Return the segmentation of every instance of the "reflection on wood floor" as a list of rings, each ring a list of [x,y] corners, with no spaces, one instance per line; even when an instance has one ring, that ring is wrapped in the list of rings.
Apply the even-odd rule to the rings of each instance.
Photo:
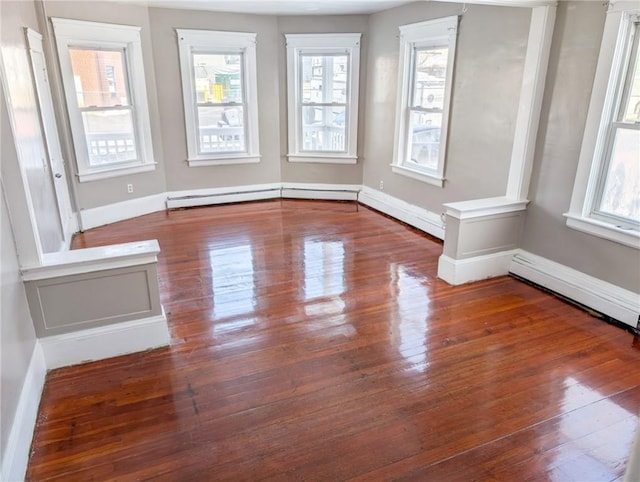
[[[622,475],[636,428],[640,399],[640,348],[631,333],[605,323],[552,296],[507,276],[454,288],[436,278],[437,259],[443,248],[437,241],[356,204],[291,200],[240,204],[158,213],[88,231],[75,239],[76,248],[156,238],[161,246],[159,273],[163,301],[172,334],[172,347],[53,371],[48,375],[28,472],[29,480],[264,480],[387,480],[397,478],[427,481],[618,480]]]

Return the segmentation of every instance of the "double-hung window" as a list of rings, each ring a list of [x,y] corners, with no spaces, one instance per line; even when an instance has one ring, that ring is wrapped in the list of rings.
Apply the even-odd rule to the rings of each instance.
[[[640,249],[640,8],[628,8],[632,3],[618,1],[608,13],[596,73],[570,210],[567,215],[567,226]]]
[[[259,162],[256,56],[256,33],[248,33],[177,29],[178,34],[187,139],[188,163],[192,166]]]
[[[78,177],[81,182],[151,170],[155,168],[152,145],[140,33],[140,27],[98,23],[54,18],[53,22],[65,94],[78,170]]]
[[[446,142],[458,20],[457,15],[444,18],[407,25],[400,27],[399,85],[398,86],[393,171],[411,177],[439,186],[443,186]]]
[[[286,34],[287,54],[288,115],[289,162],[319,162],[353,164],[357,162],[358,96],[359,76],[360,33],[346,34]]]

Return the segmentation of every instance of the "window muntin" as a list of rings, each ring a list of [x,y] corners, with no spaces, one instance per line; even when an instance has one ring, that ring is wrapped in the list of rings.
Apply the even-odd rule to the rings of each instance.
[[[353,163],[357,162],[357,137],[360,34],[287,34],[287,55],[289,148],[288,159],[292,162],[310,162]]]
[[[197,138],[198,154],[203,155],[214,153],[246,153],[246,107],[244,81],[243,53],[192,52],[193,77],[192,79],[195,92],[195,108],[198,134]]]
[[[249,33],[177,29],[179,44],[187,140],[188,162],[190,166],[197,166],[252,162],[259,162],[256,54],[256,33]]]
[[[53,22],[78,172],[78,177],[81,182],[151,170],[155,170],[140,31],[140,27],[54,18]]]
[[[640,78],[639,22],[635,21],[630,31],[628,54],[622,65],[619,75],[618,97],[615,103],[616,107],[605,133],[606,138],[601,171],[591,214],[594,218],[626,228],[636,230],[640,229]]]
[[[394,153],[393,172],[405,175],[433,184],[442,186],[443,182],[446,141],[457,28],[458,16],[453,16],[400,27],[400,64]]]

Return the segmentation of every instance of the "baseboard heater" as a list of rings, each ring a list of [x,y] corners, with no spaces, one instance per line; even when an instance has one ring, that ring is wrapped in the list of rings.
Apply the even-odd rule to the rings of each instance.
[[[247,191],[230,192],[212,193],[191,195],[172,197],[168,197],[166,203],[167,209],[202,206],[220,204],[248,201],[272,199],[276,199],[281,197],[281,188],[270,188]]]
[[[287,187],[283,186],[281,190],[281,198],[298,199],[336,200],[351,201],[357,201],[360,190],[356,189],[320,188]]]
[[[296,199],[339,200],[346,200],[357,201],[360,190],[356,189],[347,189],[312,187],[286,187],[281,187],[233,192],[226,192],[198,194],[179,196],[168,196],[166,203],[166,209],[172,209],[249,201],[283,198]]]

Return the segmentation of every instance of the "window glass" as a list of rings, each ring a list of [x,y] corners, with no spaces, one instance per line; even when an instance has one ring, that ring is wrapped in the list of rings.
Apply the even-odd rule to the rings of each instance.
[[[127,82],[124,53],[123,49],[115,50],[76,48],[70,48],[69,52],[73,72],[76,91],[76,96],[79,108],[94,106],[99,107],[126,106],[130,105]]]
[[[443,46],[426,49],[420,49],[415,51],[414,72],[414,77],[413,106],[428,109],[436,109],[442,111],[444,107],[444,99],[448,54],[448,47]]]
[[[198,103],[239,103],[243,102],[242,81],[242,54],[213,54],[201,53],[193,55],[193,62],[195,89]]]
[[[640,130],[630,129],[617,129],[605,179],[603,194],[599,208],[600,213],[628,219],[640,224]]]

